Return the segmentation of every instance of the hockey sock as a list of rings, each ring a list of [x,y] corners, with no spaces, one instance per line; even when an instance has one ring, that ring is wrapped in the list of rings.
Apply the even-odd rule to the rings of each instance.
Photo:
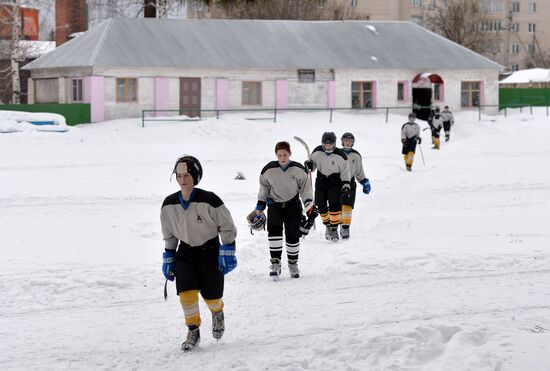
[[[341,212],[339,211],[333,212],[335,211],[330,211],[329,213],[330,225],[333,226],[337,226],[340,222],[340,218]]]
[[[328,223],[329,225],[330,220],[329,213],[328,212],[324,213],[320,213],[323,224],[327,225]]]
[[[349,205],[342,205],[341,222],[341,224],[347,225],[351,224],[352,214],[352,212],[353,208]]]
[[[222,311],[224,307],[224,303],[221,297],[218,299],[204,299],[205,302],[211,311],[211,312],[216,313],[220,312]]]
[[[185,322],[187,326],[200,326],[201,322],[198,303],[198,290],[187,290],[179,293],[180,302],[184,313],[185,318]]]
[[[289,264],[295,264],[298,260],[298,259],[300,244],[299,242],[295,243],[290,243],[286,242],[287,259]]]
[[[282,243],[283,245],[282,238],[283,240],[282,235],[278,236],[268,236],[270,253],[271,258],[276,258],[280,260],[282,255]]]

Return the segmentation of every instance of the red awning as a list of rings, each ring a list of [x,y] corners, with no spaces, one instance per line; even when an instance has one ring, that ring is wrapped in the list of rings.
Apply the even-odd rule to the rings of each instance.
[[[432,83],[436,83],[443,84],[444,82],[442,78],[439,75],[431,73],[421,73],[423,74],[418,74],[413,80],[412,82],[415,83],[419,81],[420,80],[429,79]]]

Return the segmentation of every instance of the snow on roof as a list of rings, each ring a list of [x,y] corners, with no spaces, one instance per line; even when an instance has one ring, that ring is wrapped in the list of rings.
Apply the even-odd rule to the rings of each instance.
[[[550,69],[533,68],[535,69],[529,69],[517,71],[513,73],[508,77],[500,81],[500,84],[526,83],[545,82],[550,82]]]

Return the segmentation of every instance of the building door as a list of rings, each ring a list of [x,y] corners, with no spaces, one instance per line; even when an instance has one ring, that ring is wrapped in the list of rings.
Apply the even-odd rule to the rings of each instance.
[[[200,116],[201,102],[201,78],[180,78],[180,114],[185,115],[191,117],[195,117]]]
[[[432,97],[432,88],[413,88],[412,91],[413,107],[413,111],[419,119],[423,120],[427,120],[430,115],[431,111]]]

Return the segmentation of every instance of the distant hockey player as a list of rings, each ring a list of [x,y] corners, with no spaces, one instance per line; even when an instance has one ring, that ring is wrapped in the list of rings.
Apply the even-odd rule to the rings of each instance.
[[[439,150],[440,148],[440,133],[443,126],[443,119],[440,114],[440,109],[436,107],[434,115],[432,119],[432,128],[431,126],[432,134],[432,141],[434,145],[433,145],[432,149],[436,149]]]
[[[267,226],[271,265],[269,275],[275,280],[281,275],[281,265],[283,246],[283,228],[285,233],[285,240],[288,266],[291,278],[299,278],[300,274],[298,267],[298,262],[301,234],[300,230],[302,214],[301,198],[306,210],[316,213],[314,209],[312,186],[308,178],[308,173],[304,166],[290,159],[291,154],[290,143],[283,141],[275,144],[275,154],[278,160],[269,162],[262,170],[259,181],[260,185],[256,209],[256,213],[263,213],[267,206]],[[314,219],[317,214],[309,214]]]
[[[201,180],[203,172],[200,162],[193,156],[186,155],[177,159],[173,171],[181,190],[165,198],[161,210],[161,225],[165,248],[162,270],[166,279],[171,281],[176,280],[176,287],[188,329],[187,339],[182,345],[182,350],[188,352],[199,346],[201,318],[199,311],[198,297],[199,292],[212,313],[212,334],[215,339],[221,339],[225,329],[223,307],[224,275],[236,267],[235,242],[237,231],[230,213],[222,201],[216,194],[195,187]],[[219,242],[220,237],[223,244]]]
[[[326,226],[325,237],[332,242],[339,241],[338,228],[341,216],[341,201],[343,197],[349,199],[351,194],[350,183],[350,174],[347,160],[347,156],[343,150],[336,147],[336,135],[332,132],[325,132],[322,136],[322,144],[314,149],[311,155],[311,160],[306,161],[305,166],[312,171],[317,169],[317,173],[315,185],[315,204],[318,208],[324,225]]]
[[[454,124],[454,118],[452,112],[449,111],[449,106],[445,106],[442,112],[441,111],[441,115],[443,122],[443,126],[445,134],[445,140],[447,143],[450,139],[450,134],[451,128]]]
[[[408,122],[403,125],[401,129],[402,154],[403,153],[407,171],[411,171],[415,153],[416,145],[421,143],[420,131],[420,127],[415,121],[417,116],[413,113],[410,113],[408,117]]]
[[[348,131],[341,136],[342,149],[346,154],[351,177],[350,184],[350,197],[343,197],[342,204],[341,224],[340,229],[340,235],[342,239],[348,239],[350,236],[350,226],[352,218],[352,213],[355,202],[357,185],[355,179],[363,186],[363,194],[369,194],[371,187],[369,179],[365,177],[361,154],[353,148],[355,138],[353,134]]]

